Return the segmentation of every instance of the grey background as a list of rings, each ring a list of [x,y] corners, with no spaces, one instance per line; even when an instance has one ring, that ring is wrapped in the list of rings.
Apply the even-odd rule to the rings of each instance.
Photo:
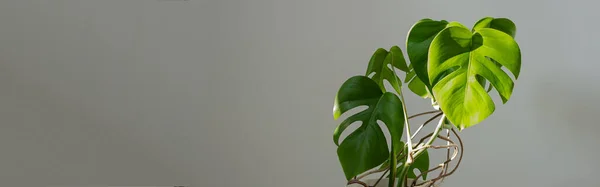
[[[450,0],[208,0],[172,1],[147,0],[3,0],[0,4],[0,186],[95,185],[158,185],[287,187],[316,186],[330,187],[343,186],[344,180],[331,138],[332,132],[338,122],[332,119],[331,112],[334,95],[340,84],[350,76],[363,73],[372,52],[378,47],[403,46],[410,25],[422,18],[457,20],[469,26],[483,16],[510,17],[518,26],[517,38],[523,54],[522,74],[511,99],[482,124],[464,131],[466,154],[459,172],[445,182],[446,187],[473,186],[501,187],[508,186],[600,186],[596,173],[599,166],[596,134],[600,128],[595,122],[599,109],[597,97],[600,93],[597,57],[600,45],[597,4],[592,1]],[[409,95],[410,113],[428,110],[428,101]]]

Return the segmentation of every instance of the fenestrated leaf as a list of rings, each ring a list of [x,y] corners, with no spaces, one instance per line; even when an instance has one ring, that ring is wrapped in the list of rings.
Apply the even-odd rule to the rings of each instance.
[[[474,32],[480,29],[485,28],[492,28],[503,32],[509,35],[514,38],[515,38],[516,34],[516,25],[510,20],[506,18],[500,18],[486,17],[481,19],[474,25],[474,26],[472,30]],[[481,77],[478,77],[478,80],[482,86],[485,86],[487,82],[486,82],[485,78]],[[491,91],[493,87],[492,85],[488,85],[487,89],[487,93]],[[492,60],[499,67],[501,67],[501,65],[493,60],[494,59],[489,59]]]
[[[391,68],[390,70],[390,66],[392,66],[403,71],[408,71],[407,65],[401,50],[398,46],[393,46],[389,52],[384,49],[380,48],[373,54],[371,58],[366,72],[366,76],[373,74],[371,78],[377,82],[377,83],[384,92],[386,91],[384,84],[384,80],[387,80],[398,93],[400,91],[400,87],[402,83],[399,78]]]
[[[447,21],[443,20],[438,21],[430,19],[422,19],[413,25],[409,32],[406,43],[407,47],[407,53],[412,66],[417,76],[422,83],[424,83],[427,88],[431,88],[427,70],[427,66],[429,47],[435,36],[449,24]],[[419,89],[417,95],[423,96],[425,94]],[[419,87],[418,83],[412,83],[417,85],[413,87]]]
[[[503,103],[507,102],[511,96],[514,85],[513,81],[494,61],[505,67],[517,78],[520,72],[521,58],[519,46],[511,36],[501,31],[490,28],[479,28],[473,33],[468,29],[462,26],[450,26],[439,33],[431,44],[428,56],[428,75],[431,82],[433,94],[442,110],[451,122],[461,130],[476,124],[487,118],[495,109],[495,105],[491,98],[478,81],[479,75],[491,83],[499,94]]]
[[[334,112],[334,119],[338,119],[342,114],[354,108],[361,106],[368,106],[368,108],[353,115],[347,118],[338,126],[334,132],[334,142],[338,145],[339,139],[341,134],[348,126],[354,122],[362,122],[362,124],[342,141],[338,148],[337,153],[345,175],[348,180],[353,177],[383,163],[390,155],[385,137],[377,121],[383,122],[389,130],[392,141],[392,147],[402,147],[400,142],[402,135],[404,122],[404,118],[401,101],[397,96],[389,92],[383,93],[376,82],[365,76],[354,76],[343,83],[336,96],[333,112]]]

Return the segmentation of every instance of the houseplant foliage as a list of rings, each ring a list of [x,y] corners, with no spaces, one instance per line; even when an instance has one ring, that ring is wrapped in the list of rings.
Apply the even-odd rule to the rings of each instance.
[[[516,28],[514,23],[506,18],[485,17],[476,22],[471,29],[458,22],[441,20],[423,19],[415,23],[409,31],[406,42],[407,60],[400,47],[396,46],[386,49],[378,48],[371,57],[365,75],[356,75],[343,82],[336,95],[333,110],[334,119],[338,120],[344,114],[344,118],[334,131],[333,137],[339,160],[348,183],[367,185],[360,179],[372,174],[380,174],[380,179],[385,177],[389,182],[388,187],[397,186],[434,185],[455,171],[462,158],[462,142],[458,132],[482,122],[494,112],[497,103],[506,103],[511,97],[515,81],[520,74],[521,56],[519,46],[515,40]],[[433,110],[408,116],[402,89],[404,86],[420,97],[431,100]],[[448,159],[435,167],[431,168],[428,151],[433,149],[447,150]],[[434,130],[418,141],[414,138],[422,127],[438,118],[439,120]],[[411,131],[410,118],[428,115],[432,116],[415,131]],[[352,123],[360,123],[358,127],[342,139],[341,135]],[[390,136],[389,146],[381,125],[385,126]],[[501,102],[494,103],[491,94],[498,93]],[[436,170],[439,174],[435,178],[427,179],[429,173]],[[458,159],[458,164],[451,170],[448,163]],[[418,185],[416,180],[409,184],[407,179],[417,179],[424,182]],[[436,140],[445,142],[445,145],[433,145]],[[450,132],[458,141],[450,139]],[[385,86],[385,82],[389,83],[391,90]],[[455,160],[459,151],[461,157]],[[416,176],[415,169],[421,173]],[[349,113],[350,109],[357,112]],[[441,131],[446,131],[445,137]]]

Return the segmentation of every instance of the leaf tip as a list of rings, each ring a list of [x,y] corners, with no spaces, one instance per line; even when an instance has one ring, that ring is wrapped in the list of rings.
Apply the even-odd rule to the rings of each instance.
[[[333,113],[333,119],[336,120],[341,116],[341,113],[338,102],[338,99],[337,94],[334,100]]]

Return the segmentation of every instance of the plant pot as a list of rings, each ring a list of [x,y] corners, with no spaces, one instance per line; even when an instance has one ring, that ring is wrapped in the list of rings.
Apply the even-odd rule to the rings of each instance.
[[[371,187],[388,187],[389,179],[381,179],[381,181],[376,185],[378,186],[373,186],[377,181],[379,179],[366,179],[362,181],[364,182]],[[364,187],[363,185],[359,184],[350,184],[352,185],[347,185],[347,187]],[[413,181],[413,179],[408,179],[408,184],[410,185]],[[425,185],[417,186],[420,187],[429,187],[426,183]],[[431,187],[439,187],[439,185],[434,185]],[[422,183],[422,181],[417,182],[420,183]]]

